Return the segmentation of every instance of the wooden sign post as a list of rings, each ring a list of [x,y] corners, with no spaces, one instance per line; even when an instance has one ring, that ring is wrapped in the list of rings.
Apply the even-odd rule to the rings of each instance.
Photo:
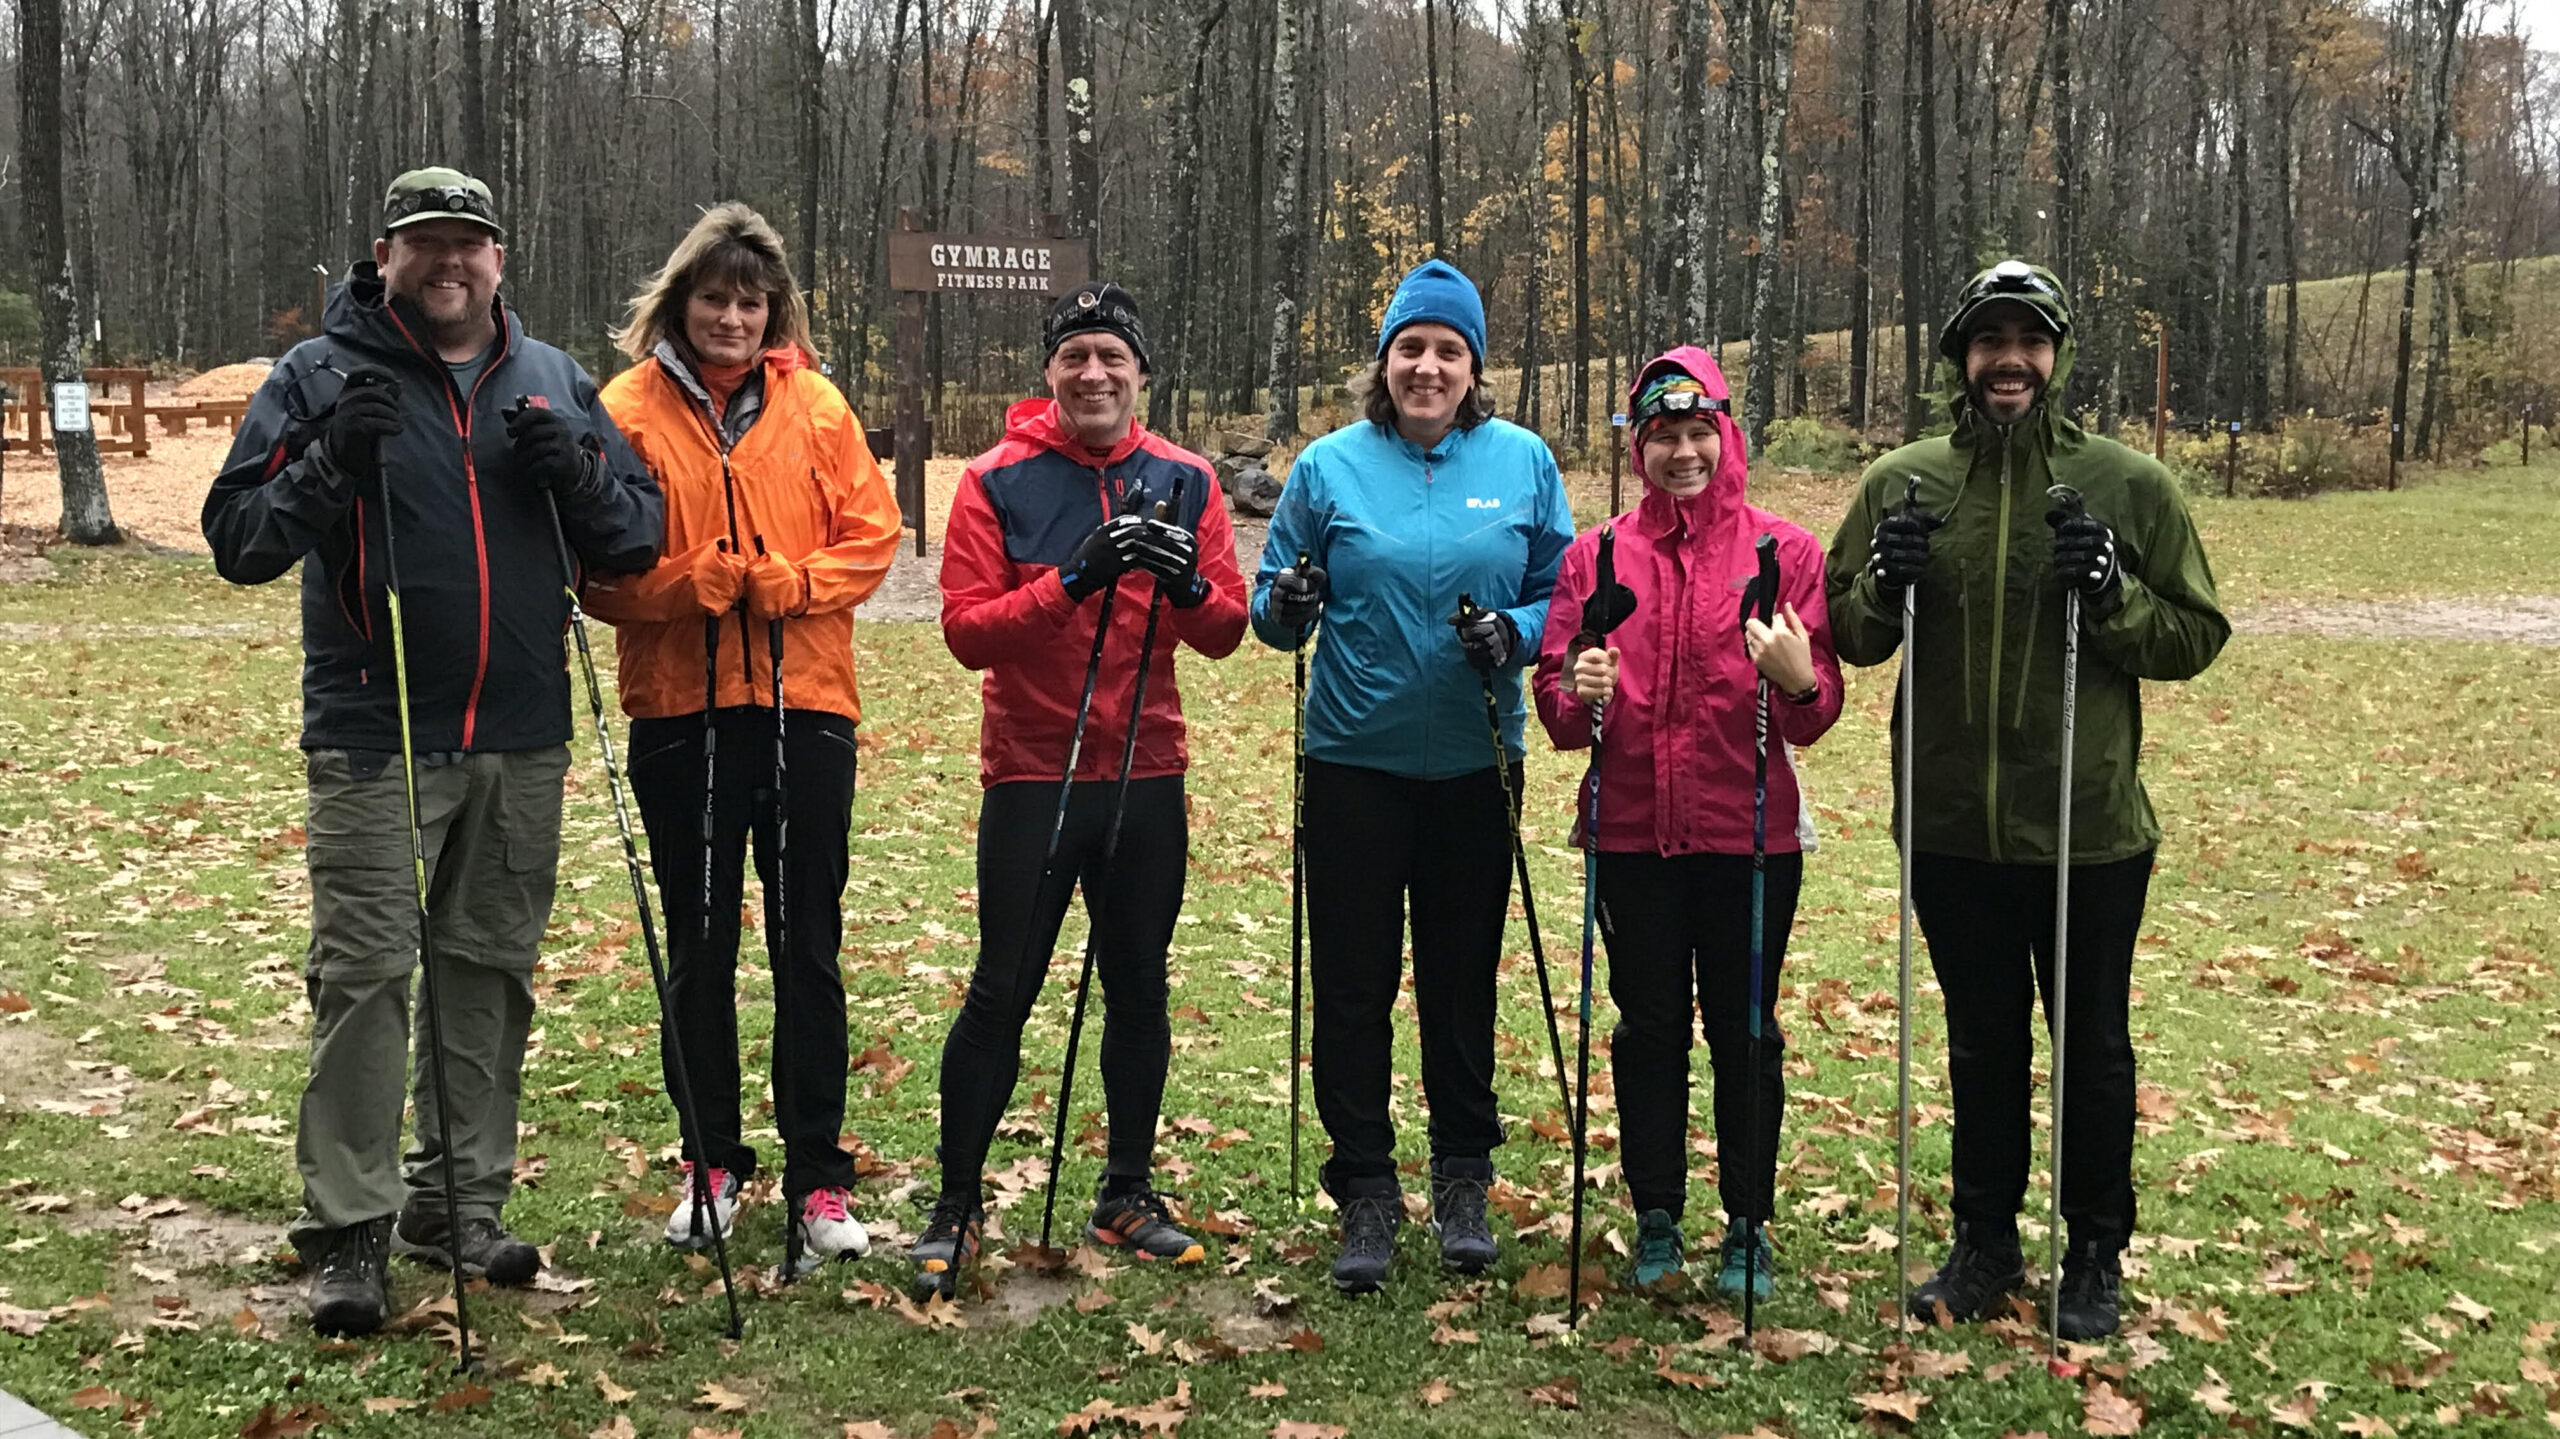
[[[1049,216],[1042,237],[937,234],[923,231],[913,209],[902,208],[889,242],[889,283],[900,296],[894,347],[897,371],[895,488],[905,522],[915,530],[915,554],[926,554],[925,465],[932,444],[924,407],[925,298],[928,294],[1027,295],[1044,300],[1090,281],[1091,242],[1063,237],[1062,217]]]

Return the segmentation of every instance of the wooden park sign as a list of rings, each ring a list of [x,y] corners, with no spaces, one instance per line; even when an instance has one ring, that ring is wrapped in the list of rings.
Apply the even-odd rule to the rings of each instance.
[[[949,235],[922,231],[912,210],[900,210],[899,227],[889,236],[889,286],[900,293],[895,345],[897,388],[894,457],[896,494],[906,523],[914,528],[917,555],[926,554],[925,464],[932,448],[923,405],[925,298],[928,294],[1049,297],[1088,283],[1091,272],[1091,241],[1065,237],[1060,217],[1049,217],[1045,235]]]

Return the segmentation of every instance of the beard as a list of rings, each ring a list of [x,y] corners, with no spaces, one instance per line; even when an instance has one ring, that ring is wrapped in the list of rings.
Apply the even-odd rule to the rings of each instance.
[[[1975,412],[1987,418],[1996,418],[1990,388],[1993,383],[2005,381],[2023,381],[2028,389],[2026,402],[2019,412],[2019,418],[2034,411],[2045,397],[2049,381],[2024,368],[2005,368],[1987,371],[1966,381],[1967,397]]]

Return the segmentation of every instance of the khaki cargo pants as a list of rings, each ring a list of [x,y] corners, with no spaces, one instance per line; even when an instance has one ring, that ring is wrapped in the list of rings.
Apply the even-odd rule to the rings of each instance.
[[[442,1160],[427,1024],[418,1022],[413,1047],[410,1006],[419,945],[407,794],[399,757],[368,751],[317,750],[308,753],[307,857],[313,910],[305,979],[314,1027],[296,1144],[305,1202],[290,1235],[301,1246],[329,1230],[390,1216],[405,1206],[434,1214],[443,1211]],[[461,1213],[496,1216],[511,1190],[522,1065],[533,1006],[530,977],[553,902],[567,747],[518,752],[421,755],[417,771],[419,819],[425,837],[432,950],[452,1111],[448,1120]],[[404,1102],[414,1097],[414,1138],[403,1155],[400,1142]]]

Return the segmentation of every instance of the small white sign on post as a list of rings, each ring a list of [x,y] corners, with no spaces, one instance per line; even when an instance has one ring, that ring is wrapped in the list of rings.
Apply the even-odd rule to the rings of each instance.
[[[60,382],[52,386],[51,425],[56,433],[81,433],[91,430],[90,399],[87,385],[82,382]]]

